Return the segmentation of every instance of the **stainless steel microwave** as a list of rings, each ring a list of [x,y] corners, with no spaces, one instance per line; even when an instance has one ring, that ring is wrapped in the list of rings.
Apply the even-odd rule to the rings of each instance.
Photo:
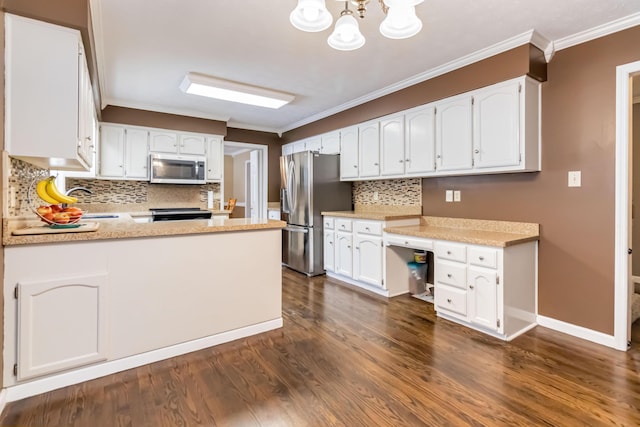
[[[150,183],[181,184],[206,184],[206,158],[202,156],[195,156],[172,154],[164,154],[152,153],[150,156]]]

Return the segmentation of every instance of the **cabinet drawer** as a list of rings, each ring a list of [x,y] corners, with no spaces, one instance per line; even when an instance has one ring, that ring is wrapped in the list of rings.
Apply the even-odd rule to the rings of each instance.
[[[444,311],[449,311],[463,316],[467,316],[467,306],[466,291],[461,289],[454,288],[444,285],[437,286],[436,284],[435,297],[436,312],[440,309]]]
[[[464,289],[466,289],[466,265],[437,260],[435,267],[435,273],[437,282],[440,283],[445,284]]]
[[[383,227],[382,222],[378,221],[356,221],[354,225],[356,233],[376,235],[381,236]]]
[[[385,246],[398,246],[416,249],[429,250],[429,251],[433,250],[434,245],[432,240],[421,238],[410,237],[403,235],[393,234],[385,234]]]
[[[468,250],[469,263],[473,265],[478,266],[492,268],[497,268],[497,250],[493,249],[485,248],[473,247],[469,247]]]
[[[352,221],[348,219],[336,219],[335,222],[335,228],[340,231],[352,231]]]
[[[438,258],[461,262],[466,262],[466,245],[450,243],[436,242],[436,255]]]
[[[334,222],[335,222],[334,218],[326,217],[323,219],[324,229],[334,229]]]

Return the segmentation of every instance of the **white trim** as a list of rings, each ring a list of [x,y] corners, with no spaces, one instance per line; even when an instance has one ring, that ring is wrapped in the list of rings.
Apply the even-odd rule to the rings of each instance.
[[[182,116],[201,118],[211,120],[226,122],[230,119],[230,116],[219,116],[208,114],[195,110],[172,108],[156,104],[140,103],[114,98],[105,98],[104,102],[111,106],[122,107],[157,112]]]
[[[104,109],[106,106],[105,94],[107,93],[106,82],[106,74],[105,67],[106,61],[104,51],[104,37],[102,19],[101,0],[90,0],[89,3],[90,10],[89,11],[91,19],[93,32],[93,38],[95,49],[96,63],[97,67],[96,72],[98,76],[98,81],[100,93],[100,109]]]
[[[4,396],[0,396],[6,401],[11,402],[35,395],[108,375],[195,351],[232,341],[283,327],[283,321],[281,317],[276,319],[179,344],[116,360],[111,361],[32,381],[23,384],[19,384],[3,389]]]
[[[223,140],[223,146],[228,145],[234,147],[240,147],[247,148],[251,151],[256,150],[261,150],[262,154],[260,157],[260,170],[262,175],[261,178],[261,186],[260,190],[261,194],[260,201],[260,205],[261,205],[259,218],[267,219],[268,217],[267,213],[268,191],[268,145],[249,143],[231,141]],[[223,195],[223,201],[224,199],[224,193]],[[241,206],[238,203],[237,206]]]
[[[0,389],[0,414],[3,412],[5,407],[8,402],[7,397],[7,393],[6,389],[2,389],[1,391]]]
[[[537,320],[538,325],[579,338],[610,347],[617,348],[615,345],[615,340],[614,336],[609,335],[596,331],[572,324],[544,316],[538,315]],[[625,348],[621,350],[626,349],[626,342],[625,344]]]
[[[279,134],[319,120],[365,103],[397,91],[436,77],[496,55],[525,44],[530,43],[544,51],[546,56],[548,50],[552,43],[534,30],[530,30],[521,34],[470,54],[449,62],[445,64],[365,95],[325,111],[309,116],[304,119],[288,125],[279,130]]]
[[[640,24],[640,13],[636,13],[580,32],[554,41],[555,49],[556,51],[564,49],[583,43],[608,35],[636,26]]]
[[[630,202],[629,198],[630,188],[629,180],[631,171],[629,169],[630,155],[629,151],[630,141],[630,118],[631,92],[630,81],[631,75],[640,71],[640,61],[616,67],[616,127],[615,218],[614,307],[614,341],[612,347],[621,350],[626,350],[630,336],[629,299],[630,283],[629,260],[628,250],[631,246],[629,239],[629,210]]]
[[[326,271],[326,275],[331,278],[344,282],[348,284],[375,294],[388,298],[408,293],[409,292],[399,292],[391,295],[388,290],[353,279],[349,277],[328,271]]]

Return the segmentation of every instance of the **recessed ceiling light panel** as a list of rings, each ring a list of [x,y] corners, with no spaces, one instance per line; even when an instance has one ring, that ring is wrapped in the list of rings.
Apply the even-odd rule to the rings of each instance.
[[[197,73],[188,73],[183,80],[180,86],[181,90],[186,93],[218,99],[228,101],[241,103],[268,108],[277,109],[291,102],[295,97],[289,94],[259,87],[217,78]]]

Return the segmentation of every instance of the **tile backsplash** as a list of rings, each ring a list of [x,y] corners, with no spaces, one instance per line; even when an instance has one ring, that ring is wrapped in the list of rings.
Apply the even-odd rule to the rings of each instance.
[[[42,203],[35,193],[35,185],[38,180],[45,178],[49,176],[49,170],[40,168],[29,163],[13,158],[9,158],[9,169],[6,171],[8,179],[7,183],[8,187],[7,190],[8,194],[7,201],[7,216],[19,216],[33,212],[30,206],[36,207]],[[16,195],[12,198],[16,201],[12,203],[11,193]],[[29,201],[31,199],[31,205],[30,205]]]
[[[410,178],[408,179],[397,179],[366,181],[357,181],[353,183],[353,201],[355,206],[362,205],[399,206],[422,206],[422,187],[421,178]],[[378,200],[374,200],[374,194],[378,192]]]

